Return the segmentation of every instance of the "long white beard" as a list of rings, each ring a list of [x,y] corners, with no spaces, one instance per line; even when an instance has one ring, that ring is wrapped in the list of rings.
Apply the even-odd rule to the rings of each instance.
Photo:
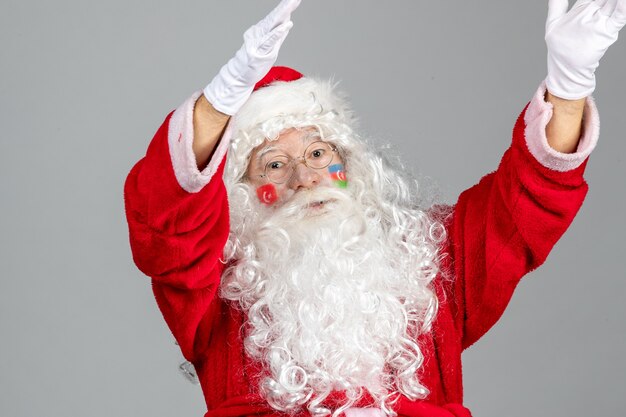
[[[428,285],[432,278],[416,272],[421,256],[430,263],[431,248],[422,253],[411,253],[403,241],[390,244],[389,233],[375,213],[355,201],[342,189],[319,187],[312,191],[299,192],[286,204],[258,223],[246,238],[239,242],[242,249],[238,261],[224,273],[221,296],[237,302],[248,315],[248,324],[244,341],[247,354],[263,363],[266,374],[261,379],[260,391],[273,408],[290,412],[304,406],[314,415],[329,414],[323,403],[331,391],[344,391],[347,399],[344,405],[335,411],[336,415],[353,404],[367,391],[383,410],[392,415],[388,407],[399,392],[412,399],[423,398],[429,393],[417,380],[417,371],[424,359],[416,342],[419,332],[427,331],[436,311],[436,299]]]

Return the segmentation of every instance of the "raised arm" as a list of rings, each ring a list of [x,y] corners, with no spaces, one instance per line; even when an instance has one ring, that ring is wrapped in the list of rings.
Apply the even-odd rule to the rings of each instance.
[[[572,153],[576,151],[581,133],[581,125],[586,97],[595,90],[595,71],[606,50],[617,40],[619,31],[626,22],[626,0],[578,0],[568,12],[569,0],[550,0],[546,25],[546,41],[548,49],[548,75],[546,79],[547,89],[546,99],[553,107],[553,115],[546,128],[548,143],[554,150],[564,153]]]
[[[197,169],[201,171],[205,169],[209,161],[213,155],[216,147],[220,139],[223,135],[226,127],[231,116],[215,109],[211,103],[207,100],[205,95],[201,95],[196,102],[193,111],[193,138],[192,149],[195,157]]]
[[[512,146],[505,154],[496,172],[486,176],[475,186],[460,195],[450,225],[450,252],[454,261],[454,293],[449,299],[455,299],[457,325],[462,335],[462,344],[465,348],[478,340],[497,320],[503,312],[520,278],[543,263],[553,246],[570,225],[588,190],[583,175],[586,160],[596,143],[599,131],[598,115],[591,94],[595,87],[595,72],[600,60],[626,22],[626,0],[580,0],[569,10],[568,0],[550,0],[545,39],[548,47],[548,76],[518,120],[514,129]]]
[[[284,0],[262,20],[244,33],[244,43],[232,59],[228,61],[205,89],[196,103],[193,116],[194,130],[193,150],[199,171],[204,169],[213,153],[218,142],[224,131],[230,116],[234,115],[245,103],[253,91],[255,84],[261,80],[268,72],[277,59],[279,50],[293,24],[290,19],[292,12],[300,5],[301,0]]]
[[[226,190],[222,178],[229,139],[228,120],[246,101],[253,90],[255,83],[262,79],[275,61],[280,47],[292,25],[289,16],[301,0],[283,0],[266,18],[246,31],[244,45],[204,90],[193,95],[165,119],[152,140],[145,156],[133,167],[126,180],[124,194],[130,241],[134,261],[140,270],[152,278],[155,297],[166,321],[187,359],[193,361],[198,359],[198,347],[206,347],[217,316],[215,300],[223,268],[221,260],[229,232],[229,216]]]
[[[470,346],[492,327],[503,313],[517,285],[522,277],[542,264],[555,244],[566,231],[582,204],[588,188],[583,176],[587,158],[598,140],[598,115],[592,99],[585,102],[583,135],[578,150],[570,154],[550,150],[546,135],[546,127],[552,108],[544,100],[546,90],[543,84],[516,122],[511,146],[504,155],[497,170],[481,179],[479,183],[461,194],[447,226],[450,236],[448,249],[455,279],[450,287],[452,292],[445,300],[455,300],[453,309],[462,349]]]
[[[582,122],[583,114],[586,98],[575,100],[568,100],[556,97],[547,90],[545,100],[553,106],[553,114],[546,128],[547,141],[550,147],[560,153],[573,153],[577,150],[582,129]]]

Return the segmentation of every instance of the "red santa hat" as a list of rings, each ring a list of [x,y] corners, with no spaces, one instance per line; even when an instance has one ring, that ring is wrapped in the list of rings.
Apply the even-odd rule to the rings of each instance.
[[[336,91],[336,84],[329,80],[321,80],[304,76],[296,70],[286,67],[273,67],[265,77],[257,83],[252,94],[246,103],[233,118],[233,134],[229,156],[229,170],[235,181],[240,181],[247,168],[250,153],[265,140],[275,140],[283,130],[294,127],[317,127],[322,134],[327,133],[345,135],[351,131],[350,125],[354,122],[352,112],[343,95]],[[326,132],[325,127],[333,125],[332,132]]]

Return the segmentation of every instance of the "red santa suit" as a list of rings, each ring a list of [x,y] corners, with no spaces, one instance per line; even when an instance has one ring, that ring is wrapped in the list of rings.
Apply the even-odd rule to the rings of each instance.
[[[432,330],[418,339],[425,358],[419,379],[431,392],[425,400],[415,401],[402,397],[394,408],[401,417],[465,417],[471,414],[463,405],[461,353],[490,329],[503,313],[520,278],[543,263],[551,249],[573,220],[587,192],[583,174],[588,156],[595,146],[599,132],[597,111],[591,98],[587,99],[582,136],[576,154],[562,154],[549,147],[544,130],[552,114],[552,106],[544,101],[545,86],[542,85],[515,123],[511,145],[504,155],[496,171],[484,176],[479,183],[462,193],[455,205],[447,210],[433,210],[431,214],[450,213],[441,219],[449,236],[441,251],[447,253],[440,270],[449,273],[434,280],[433,284],[440,305]],[[198,92],[166,118],[149,145],[146,155],[132,168],[125,185],[125,201],[133,258],[139,269],[151,278],[157,303],[183,354],[196,368],[208,408],[205,417],[235,417],[249,415],[280,415],[257,394],[259,365],[248,358],[244,350],[241,329],[247,317],[217,295],[224,265],[219,261],[229,233],[228,197],[222,178],[231,129],[227,129],[208,166],[201,172],[197,169],[191,146],[193,139],[193,108]],[[325,403],[331,407],[334,398],[341,405],[340,394]],[[369,406],[366,397],[358,406]]]

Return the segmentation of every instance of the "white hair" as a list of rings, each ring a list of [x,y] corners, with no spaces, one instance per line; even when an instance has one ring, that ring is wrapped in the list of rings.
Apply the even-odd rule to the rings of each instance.
[[[427,397],[428,389],[419,382],[418,373],[424,358],[416,340],[420,334],[429,331],[437,310],[437,299],[430,284],[439,272],[439,245],[446,239],[445,227],[417,206],[417,183],[407,179],[367,147],[344,120],[338,120],[332,110],[321,107],[310,117],[280,115],[257,125],[246,133],[247,138],[277,138],[276,133],[292,127],[316,127],[322,139],[336,145],[344,162],[349,184],[347,189],[323,186],[295,193],[283,206],[276,208],[261,205],[252,187],[246,181],[241,151],[228,161],[225,177],[229,197],[231,229],[223,256],[228,265],[223,275],[220,294],[248,315],[243,341],[247,354],[264,365],[258,389],[271,406],[280,411],[295,412],[304,407],[314,415],[339,414],[367,393],[387,415],[395,415],[391,407],[400,394],[414,400]],[[306,208],[314,201],[328,201],[327,214],[308,218]],[[335,408],[324,402],[334,390],[345,392],[345,400]]]

